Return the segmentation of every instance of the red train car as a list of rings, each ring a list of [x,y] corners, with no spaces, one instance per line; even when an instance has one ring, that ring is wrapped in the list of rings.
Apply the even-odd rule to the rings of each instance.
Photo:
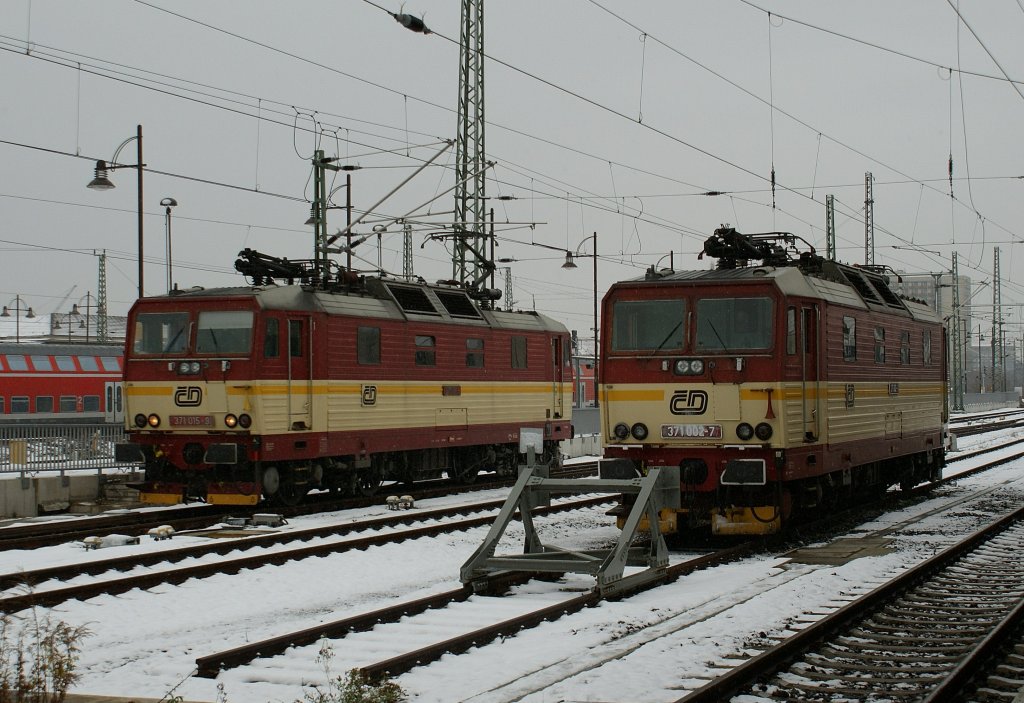
[[[654,466],[680,466],[682,510],[662,515],[663,529],[708,528],[719,534],[761,534],[777,531],[795,513],[831,507],[856,495],[879,492],[896,483],[908,487],[941,474],[947,425],[945,337],[941,319],[926,304],[897,296],[880,270],[843,265],[808,252],[796,255],[793,234],[743,235],[732,229],[720,229],[705,244],[704,253],[720,259],[716,270],[648,272],[645,278],[615,284],[604,299],[601,356],[602,427],[606,456],[633,461],[641,470]]]
[[[63,424],[109,422],[123,422],[124,416],[121,380],[124,349],[118,345],[0,343],[0,424]]]
[[[557,442],[571,436],[571,377],[568,330],[539,313],[495,311],[474,301],[463,288],[366,277],[333,286],[273,285],[190,291],[138,300],[129,314],[125,368],[126,416],[131,442],[118,448],[121,458],[145,458],[146,478],[142,496],[149,502],[175,502],[190,496],[221,504],[254,504],[261,498],[293,504],[314,488],[371,492],[386,480],[409,481],[446,474],[467,482],[484,470],[515,471],[521,428],[541,430],[547,460],[557,460]]]

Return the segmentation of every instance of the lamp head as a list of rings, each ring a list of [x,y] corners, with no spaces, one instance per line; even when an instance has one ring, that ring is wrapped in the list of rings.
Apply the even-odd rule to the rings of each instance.
[[[29,307],[27,313],[25,317],[28,319],[32,319],[36,317],[32,308],[33,307]]]
[[[115,184],[108,178],[108,170],[105,160],[97,160],[95,168],[95,177],[86,187],[96,190],[109,190],[115,188]]]
[[[562,268],[567,269],[572,269],[577,268],[572,252],[566,250],[566,257],[565,261],[562,265]]]
[[[177,201],[173,197],[164,198],[160,201],[160,205],[170,208],[170,207],[174,207],[178,205]]]

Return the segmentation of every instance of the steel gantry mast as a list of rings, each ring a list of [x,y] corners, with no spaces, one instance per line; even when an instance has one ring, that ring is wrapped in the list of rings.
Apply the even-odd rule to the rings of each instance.
[[[966,376],[966,371],[963,367],[964,360],[961,346],[962,338],[962,326],[960,304],[958,264],[957,252],[953,251],[952,256],[952,308],[951,341],[950,345],[951,353],[953,404],[953,411],[961,411],[965,409],[964,387]]]
[[[873,177],[871,172],[865,173],[865,208],[864,212],[865,232],[865,264],[869,266],[873,266],[875,262],[874,229],[873,204],[874,206],[872,182],[873,184]]]
[[[1002,392],[1006,390],[1003,353],[1004,345],[1002,317],[1000,255],[1000,248],[995,246],[994,251],[993,282],[993,320],[992,333],[990,342],[992,355],[992,391],[997,392]]]
[[[484,70],[484,0],[463,0],[460,51],[458,117],[459,124],[456,145],[456,173],[453,278],[470,288],[479,288],[492,273],[494,266],[487,254],[485,218],[486,194],[485,179],[487,167],[485,145]]]

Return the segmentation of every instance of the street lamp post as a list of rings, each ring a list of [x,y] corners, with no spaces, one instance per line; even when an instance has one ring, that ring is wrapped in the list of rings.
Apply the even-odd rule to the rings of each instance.
[[[598,264],[597,233],[595,232],[590,236],[586,237],[577,245],[575,253],[566,250],[566,259],[562,267],[568,269],[572,269],[577,267],[574,261],[574,255],[577,259],[582,256],[592,256],[593,260],[593,315],[594,349],[593,369],[594,373],[594,408],[600,407],[599,392],[599,364],[598,360],[599,354],[598,311]],[[581,248],[589,239],[593,239],[593,253],[589,255],[580,254]]]
[[[124,168],[137,168],[137,191],[138,243],[138,298],[144,297],[144,277],[143,176],[145,165],[143,161],[143,148],[142,129],[141,125],[137,125],[137,131],[136,135],[125,140],[118,146],[109,162],[97,160],[95,170],[95,177],[86,187],[96,190],[109,190],[115,187],[114,183],[108,178],[108,171]],[[122,149],[134,139],[137,143],[137,164],[116,164],[117,159]]]
[[[90,332],[90,316],[89,309],[99,305],[92,303],[91,292],[87,292],[82,298],[86,300],[84,306],[86,310],[84,322],[85,336],[85,342],[89,344]],[[78,303],[73,304],[70,315],[82,317],[79,309],[79,305],[82,299],[79,299]],[[69,339],[70,337],[70,330],[69,332]]]
[[[171,214],[172,208],[178,205],[177,201],[171,197],[167,197],[160,200],[160,205],[165,207],[165,226],[166,248],[166,262],[167,288],[168,294],[173,288],[171,244],[172,240],[171,233]]]
[[[10,317],[11,315],[9,308],[11,302],[14,302],[14,311],[16,331],[16,343],[20,343],[20,322],[23,299],[18,294],[5,305],[0,313],[0,317]],[[32,319],[36,317],[30,305],[27,309],[26,319]]]

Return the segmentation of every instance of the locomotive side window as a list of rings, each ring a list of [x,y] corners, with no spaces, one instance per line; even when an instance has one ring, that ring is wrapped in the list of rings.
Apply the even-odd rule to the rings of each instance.
[[[656,351],[665,349],[677,350],[682,348],[684,336],[684,323],[686,316],[686,304],[684,300],[660,300],[626,301],[615,301],[613,308],[612,337],[612,351]]]
[[[843,333],[843,357],[844,361],[856,361],[856,318],[844,316],[842,319]]]
[[[909,365],[911,357],[910,350],[910,331],[901,331],[900,358],[900,363],[903,365]]]
[[[302,347],[302,320],[288,320],[289,340],[289,355],[294,358],[303,356]]]
[[[264,334],[264,358],[278,358],[280,354],[280,321],[275,318],[267,318]]]
[[[923,347],[923,356],[924,364],[930,366],[932,363],[932,356],[931,331],[928,330],[923,333],[922,339]]]
[[[149,354],[180,353],[185,351],[188,340],[187,332],[189,320],[189,313],[145,313],[139,314],[136,320],[133,343],[133,351],[137,354]]]
[[[788,307],[786,322],[787,327],[786,348],[786,353],[790,355],[796,354],[797,346],[796,317],[796,311],[795,307]]]
[[[35,409],[36,413],[52,413],[54,408],[54,401],[52,396],[37,396],[35,399]]]
[[[466,366],[476,368],[484,368],[484,340],[479,338],[467,338],[466,343],[467,352],[466,353]]]
[[[696,344],[699,351],[750,349],[768,349],[772,343],[772,304],[770,298],[709,298],[698,300],[696,304],[697,321]]]
[[[22,414],[29,413],[29,398],[26,396],[15,396],[11,398],[10,405],[10,414]]]
[[[381,357],[380,334],[380,328],[376,327],[367,327],[359,326],[357,332],[357,358],[359,364],[370,365],[375,365],[380,364]]]
[[[14,371],[28,371],[28,365],[25,356],[21,355],[9,355],[6,357],[9,370]]]
[[[416,335],[415,340],[415,364],[421,366],[432,366],[436,365],[435,336]]]
[[[89,356],[78,357],[80,365],[83,371],[90,372],[94,372],[99,370],[99,368],[95,357]]]
[[[247,353],[250,349],[252,336],[253,316],[252,311],[205,311],[199,313],[196,337],[196,353],[233,353]]]
[[[876,363],[885,363],[885,330],[881,327],[875,327],[874,332],[874,339],[875,343],[874,350],[874,359]]]
[[[525,336],[511,336],[511,365],[513,369],[526,369],[528,364],[527,353],[527,340]]]

